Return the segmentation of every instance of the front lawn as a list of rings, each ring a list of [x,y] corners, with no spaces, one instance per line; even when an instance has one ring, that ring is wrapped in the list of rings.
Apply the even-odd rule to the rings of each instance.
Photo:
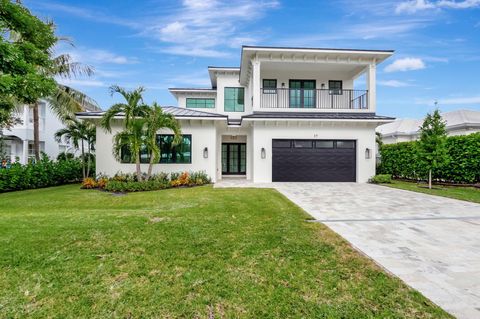
[[[423,183],[419,184],[415,182],[411,182],[394,180],[391,184],[383,184],[383,185],[391,187],[434,195],[446,197],[478,203],[480,203],[480,189],[472,187],[446,186],[436,185],[432,185],[433,189],[428,189],[428,185]]]
[[[94,190],[80,190],[78,185],[0,194],[0,318],[112,318],[324,318],[451,318],[447,314],[417,292],[410,289],[399,280],[386,274],[372,262],[351,248],[345,241],[321,224],[305,222],[306,214],[276,191],[267,189],[214,189],[210,186],[137,193],[120,196]]]

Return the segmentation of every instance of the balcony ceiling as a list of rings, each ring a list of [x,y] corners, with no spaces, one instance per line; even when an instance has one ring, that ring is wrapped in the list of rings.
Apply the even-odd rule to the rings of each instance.
[[[302,73],[313,73],[317,72],[328,73],[333,73],[341,75],[345,75],[345,77],[353,77],[357,75],[365,70],[365,65],[347,64],[342,64],[338,63],[334,64],[326,63],[293,62],[278,62],[262,61],[261,64],[260,71],[262,72],[266,71],[275,72],[291,72],[293,75],[295,72]]]

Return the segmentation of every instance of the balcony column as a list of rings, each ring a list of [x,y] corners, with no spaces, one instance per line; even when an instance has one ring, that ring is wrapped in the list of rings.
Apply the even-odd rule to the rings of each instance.
[[[257,57],[255,57],[252,62],[252,80],[253,102],[253,106],[252,104],[253,109],[260,109],[261,87],[260,81],[261,83],[260,74],[260,62]]]
[[[27,140],[23,140],[23,146],[22,155],[20,159],[20,163],[25,165],[26,164],[28,163],[28,147],[29,141]]]
[[[368,109],[373,112],[377,111],[376,110],[376,63],[375,62],[371,63],[367,66],[367,71],[366,78],[368,93]]]

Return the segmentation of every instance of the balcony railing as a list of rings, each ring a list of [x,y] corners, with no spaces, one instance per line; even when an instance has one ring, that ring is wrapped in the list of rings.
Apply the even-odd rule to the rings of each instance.
[[[261,95],[260,108],[299,109],[327,109],[332,110],[341,109],[364,110],[368,109],[368,90],[336,89],[337,90],[321,89],[309,89],[275,88],[261,88]]]

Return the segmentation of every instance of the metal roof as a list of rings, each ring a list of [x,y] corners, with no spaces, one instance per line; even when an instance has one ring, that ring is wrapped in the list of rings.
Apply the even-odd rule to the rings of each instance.
[[[174,115],[176,117],[182,117],[191,118],[195,117],[200,118],[227,118],[227,116],[222,114],[200,111],[187,108],[183,108],[172,106],[162,106],[163,112]],[[105,111],[99,112],[79,112],[75,114],[80,118],[85,117],[83,118],[92,117],[100,117],[104,115]],[[118,114],[120,117],[124,115],[123,113]]]
[[[364,113],[342,112],[255,112],[252,114],[241,117],[247,119],[336,119],[341,120],[345,119],[352,120],[394,120],[395,118],[384,116],[380,116],[373,113]]]

